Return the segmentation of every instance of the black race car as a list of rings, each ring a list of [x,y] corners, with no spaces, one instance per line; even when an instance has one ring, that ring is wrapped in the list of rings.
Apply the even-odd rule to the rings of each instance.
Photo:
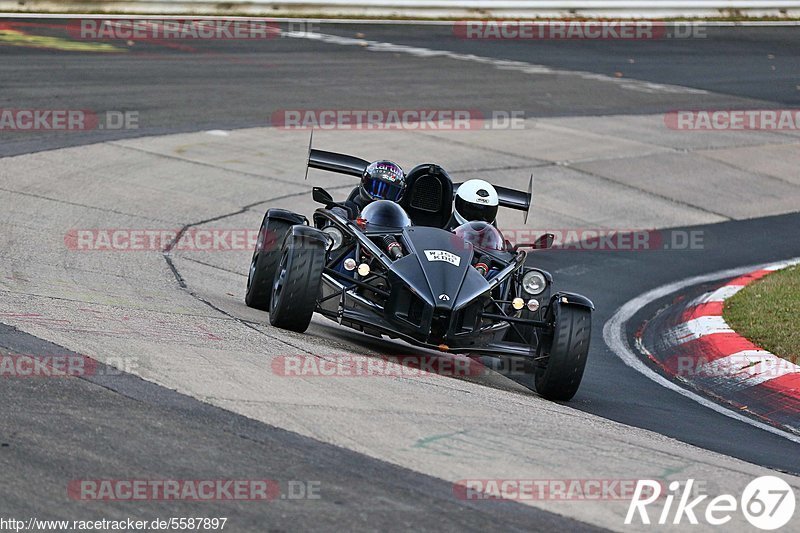
[[[581,381],[589,349],[593,304],[587,297],[567,292],[551,293],[552,276],[546,271],[526,265],[527,248],[544,248],[552,245],[552,235],[544,235],[534,243],[512,246],[493,225],[470,222],[452,232],[441,229],[450,218],[454,185],[447,173],[435,164],[422,164],[408,172],[406,193],[400,204],[384,200],[374,201],[357,214],[344,202],[337,202],[324,190],[314,186],[312,196],[322,206],[313,213],[311,222],[301,214],[275,208],[266,211],[250,266],[245,300],[248,306],[269,312],[271,325],[300,333],[307,329],[314,312],[368,334],[402,339],[410,343],[447,352],[522,360],[524,371],[533,375],[537,393],[551,400],[569,400],[575,395]],[[369,163],[356,157],[310,149],[308,167],[359,176]],[[501,206],[528,211],[532,194],[496,186]]]

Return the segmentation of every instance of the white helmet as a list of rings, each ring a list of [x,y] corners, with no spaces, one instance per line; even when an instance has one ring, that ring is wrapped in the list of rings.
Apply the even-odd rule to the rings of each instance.
[[[499,202],[498,194],[494,187],[485,180],[473,179],[467,181],[459,186],[456,193],[454,203],[454,215],[459,224],[476,221],[482,221],[490,223],[494,223],[497,214]]]

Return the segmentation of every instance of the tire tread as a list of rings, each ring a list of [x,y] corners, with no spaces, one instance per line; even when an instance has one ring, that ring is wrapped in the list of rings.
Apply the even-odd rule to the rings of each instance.
[[[563,306],[559,311],[558,323],[553,338],[547,365],[536,372],[535,381],[536,390],[542,396],[550,400],[563,401],[570,400],[576,393],[582,379],[588,354],[591,336],[591,314],[589,310],[574,306]]]
[[[302,244],[295,241],[289,235],[283,249],[290,254],[289,260],[290,264],[279,301],[270,313],[270,323],[276,327],[302,333],[308,328],[315,308],[320,289],[322,272],[325,265],[325,250],[321,247],[311,246],[307,243]]]

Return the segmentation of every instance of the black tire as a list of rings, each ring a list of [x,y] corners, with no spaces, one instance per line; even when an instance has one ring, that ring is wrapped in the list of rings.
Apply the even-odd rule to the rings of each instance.
[[[319,296],[323,271],[326,257],[325,247],[322,243],[289,234],[285,239],[279,264],[276,270],[273,284],[270,311],[270,323],[276,327],[302,333],[308,328]]]
[[[246,305],[252,308],[269,311],[274,277],[281,255],[281,245],[288,230],[292,223],[283,220],[269,219],[265,214],[259,233],[249,270],[245,301]]]
[[[541,355],[548,356],[537,363],[534,380],[537,393],[548,400],[559,401],[568,401],[576,394],[582,379],[588,354],[591,335],[591,311],[583,307],[553,303],[555,324],[551,342],[547,339],[550,348],[543,348]]]

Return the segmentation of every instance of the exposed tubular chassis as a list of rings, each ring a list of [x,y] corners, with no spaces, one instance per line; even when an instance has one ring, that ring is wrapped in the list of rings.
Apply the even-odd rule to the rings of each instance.
[[[385,307],[356,293],[354,289],[359,288],[387,299],[391,293],[369,283],[379,277],[387,278],[384,273],[371,270],[369,278],[362,280],[344,275],[332,268],[351,252],[361,258],[362,252],[379,262],[384,271],[390,271],[394,262],[354,223],[325,208],[318,208],[312,216],[316,226],[333,225],[353,240],[330,255],[323,271],[323,294],[319,299],[315,311],[339,323],[358,325],[364,331],[370,330],[426,348],[457,353],[536,358],[538,345],[531,346],[516,342],[496,341],[484,344],[451,342],[447,344],[425,342],[410,334],[399,330],[396,326],[383,318]],[[489,298],[498,313],[481,312],[477,317],[496,321],[468,337],[496,336],[514,328],[521,339],[524,335],[516,328],[517,324],[541,329],[550,334],[554,325],[552,320],[523,318],[513,311],[509,315],[511,284],[507,284],[502,299]],[[517,250],[512,261],[490,281],[487,290],[490,294],[511,277],[520,273],[528,254],[523,250]],[[547,304],[540,308],[540,316],[546,316],[547,310],[555,301],[593,308],[592,303],[583,296],[565,292],[559,292],[551,296]],[[331,300],[336,302],[335,310],[330,304]],[[468,301],[464,306],[472,304]]]
[[[251,307],[269,311],[271,325],[298,332],[306,331],[315,312],[341,324],[378,337],[385,335],[421,347],[458,354],[521,358],[524,373],[533,375],[536,391],[550,400],[570,400],[578,390],[587,359],[591,332],[592,301],[582,295],[561,291],[551,294],[553,279],[548,272],[525,264],[529,255],[522,247],[539,247],[539,240],[531,245],[496,244],[485,248],[431,223],[432,218],[416,224],[413,212],[402,227],[377,227],[359,215],[355,223],[348,201],[338,204],[326,191],[315,187],[311,196],[325,206],[314,211],[311,223],[302,215],[274,207],[266,212],[251,263],[245,302]],[[358,176],[368,163],[356,157],[310,149],[308,167]],[[412,169],[408,179],[415,184],[424,179],[440,184],[442,214],[449,216],[453,191],[458,187],[440,166],[425,163]],[[529,211],[532,191],[532,177],[527,193],[497,186],[500,207]],[[386,203],[381,205],[407,219],[406,208],[418,209],[411,194],[411,204]],[[552,243],[551,235],[543,247]]]

